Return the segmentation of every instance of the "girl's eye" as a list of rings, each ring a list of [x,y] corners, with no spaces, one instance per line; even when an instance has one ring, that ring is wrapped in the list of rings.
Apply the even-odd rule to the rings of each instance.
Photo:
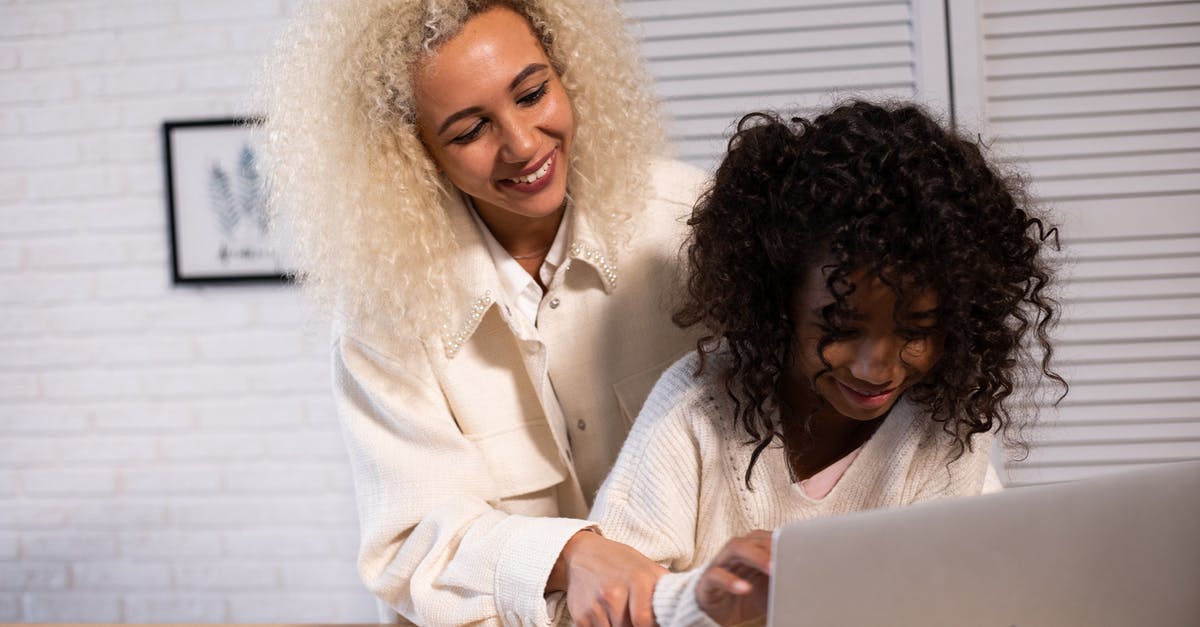
[[[541,100],[548,90],[548,80],[543,82],[535,88],[524,94],[517,100],[517,105],[528,106],[534,104]]]
[[[927,339],[933,335],[936,331],[936,327],[915,327],[898,330],[897,335],[906,341],[913,342]]]
[[[482,119],[465,132],[457,136],[451,140],[451,143],[458,144],[465,144],[469,143],[478,137],[482,132],[486,122],[486,120]]]
[[[822,336],[826,337],[832,342],[843,341],[857,337],[860,333],[858,329],[850,328],[836,328],[821,324],[819,326]]]

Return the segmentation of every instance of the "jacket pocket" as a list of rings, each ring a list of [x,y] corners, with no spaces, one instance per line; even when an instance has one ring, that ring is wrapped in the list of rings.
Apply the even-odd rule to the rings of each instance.
[[[551,487],[565,480],[567,476],[549,426],[545,419],[539,418],[507,430],[480,435],[466,435],[475,443],[486,462],[493,479],[499,487],[498,497],[507,498],[527,494]]]

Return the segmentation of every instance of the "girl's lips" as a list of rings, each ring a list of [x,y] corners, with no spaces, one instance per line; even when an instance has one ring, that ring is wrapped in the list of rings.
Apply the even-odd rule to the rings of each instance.
[[[852,403],[867,409],[876,409],[885,405],[890,399],[897,388],[890,388],[877,393],[870,394],[862,392],[845,384],[838,380],[837,383],[844,396]]]
[[[506,188],[526,193],[536,193],[548,186],[553,180],[556,173],[557,157],[557,147],[535,166],[531,167],[526,173],[518,175],[518,177],[528,176],[545,168],[545,173],[539,178],[531,182],[519,182],[508,178],[499,180],[499,184]]]

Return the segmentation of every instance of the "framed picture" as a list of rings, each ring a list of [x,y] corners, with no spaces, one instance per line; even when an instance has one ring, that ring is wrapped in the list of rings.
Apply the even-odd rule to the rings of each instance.
[[[163,124],[167,203],[173,277],[175,283],[198,283],[248,281],[287,281],[291,273],[269,237],[265,187],[256,163],[258,152],[254,128],[258,121],[255,117],[205,120],[168,121]]]

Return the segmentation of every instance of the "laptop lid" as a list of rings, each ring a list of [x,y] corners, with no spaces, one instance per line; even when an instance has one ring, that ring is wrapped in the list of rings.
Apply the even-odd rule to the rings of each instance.
[[[1200,626],[1200,462],[1185,462],[1062,484],[1015,489],[982,497],[940,500],[906,507],[796,523],[775,531],[769,624],[777,627],[798,626],[879,625],[910,626],[959,625],[1036,627],[1089,626]]]

